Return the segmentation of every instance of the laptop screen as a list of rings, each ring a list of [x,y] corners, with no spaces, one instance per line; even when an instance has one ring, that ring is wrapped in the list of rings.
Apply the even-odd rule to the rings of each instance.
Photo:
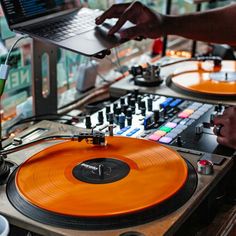
[[[15,24],[20,23],[50,14],[74,8],[80,4],[80,1],[72,0],[1,0],[2,7],[4,11],[5,15],[6,18],[10,26]]]

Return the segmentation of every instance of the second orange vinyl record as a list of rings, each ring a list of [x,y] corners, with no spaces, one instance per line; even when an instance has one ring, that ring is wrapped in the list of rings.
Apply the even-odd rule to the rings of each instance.
[[[216,67],[216,68],[212,67],[212,63],[205,63],[193,62],[189,63],[189,62],[185,63],[178,69],[175,72],[171,77],[171,81],[168,81],[167,85],[173,86],[179,89],[184,92],[185,91],[189,93],[193,93],[201,95],[222,96],[236,96],[236,63],[233,61],[223,61],[220,68]]]

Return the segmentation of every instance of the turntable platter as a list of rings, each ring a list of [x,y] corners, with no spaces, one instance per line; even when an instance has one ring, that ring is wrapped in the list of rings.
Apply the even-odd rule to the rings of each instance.
[[[16,185],[21,195],[31,203],[43,209],[62,214],[77,216],[105,216],[128,213],[152,206],[161,202],[175,194],[185,183],[187,176],[187,167],[185,162],[177,152],[152,142],[142,140],[118,137],[108,138],[108,147],[92,147],[85,143],[68,142],[54,146],[39,153],[27,160],[19,169],[16,175]],[[108,183],[87,183],[76,178],[73,174],[73,169],[86,161],[100,159],[118,160],[122,163],[126,163],[130,169],[128,174],[120,180]],[[104,164],[106,169],[104,175],[111,175],[119,165],[110,166],[108,162]],[[99,177],[95,170],[89,170],[92,175]],[[98,166],[96,160],[91,166]]]
[[[187,64],[183,66],[167,79],[167,85],[175,90],[179,90],[184,93],[184,92],[189,94],[203,96],[203,95],[207,96],[218,97],[218,96],[225,97],[232,97],[236,96],[236,63],[233,61],[222,61],[222,68],[212,68],[208,65],[199,66],[198,62]]]
[[[47,224],[56,225],[60,227],[103,229],[140,224],[139,220],[144,223],[169,213],[176,209],[189,199],[196,189],[197,178],[194,168],[179,155],[176,151],[154,142],[145,140],[122,137],[107,137],[108,146],[91,146],[84,142],[80,143],[71,141],[58,144],[44,150],[31,157],[19,167],[11,177],[7,187],[7,193],[10,201],[20,211],[31,218]]]

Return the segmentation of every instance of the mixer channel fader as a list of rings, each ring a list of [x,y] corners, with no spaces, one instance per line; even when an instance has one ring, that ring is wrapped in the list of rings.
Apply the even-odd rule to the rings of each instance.
[[[76,126],[90,129],[93,128],[111,135],[138,138],[142,138],[167,145],[174,146],[181,148],[217,154],[227,156],[233,155],[234,150],[217,144],[216,137],[213,132],[213,126],[212,121],[214,116],[223,112],[225,108],[223,105],[216,105],[170,97],[161,96],[154,94],[148,94],[130,93],[123,97],[122,97],[110,105],[87,117],[83,123],[78,123]]]

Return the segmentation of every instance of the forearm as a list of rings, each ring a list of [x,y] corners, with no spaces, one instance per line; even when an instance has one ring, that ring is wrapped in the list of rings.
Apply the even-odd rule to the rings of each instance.
[[[236,4],[227,7],[199,13],[195,13],[178,16],[163,16],[162,31],[164,35],[176,35],[192,39],[209,42],[220,43],[225,43],[233,45],[236,45]]]

